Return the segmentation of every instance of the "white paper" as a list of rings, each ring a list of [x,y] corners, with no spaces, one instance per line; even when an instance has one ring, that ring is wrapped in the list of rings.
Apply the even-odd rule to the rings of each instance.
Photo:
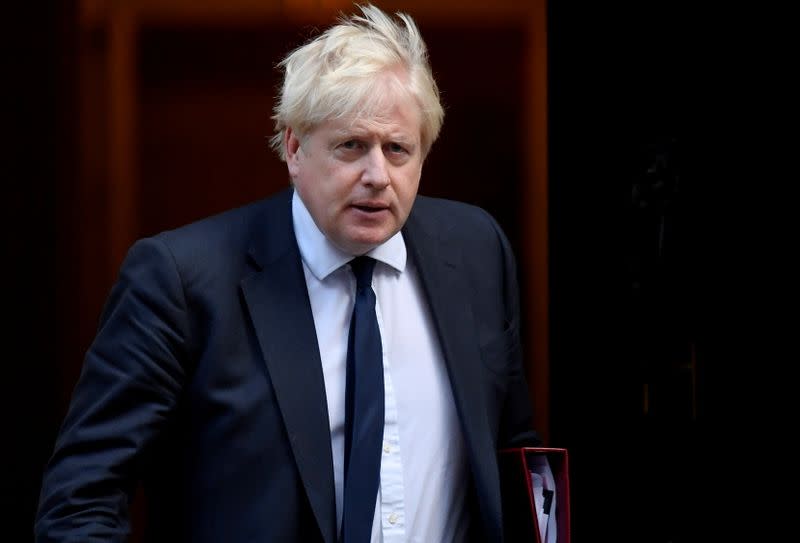
[[[535,506],[539,528],[540,540],[545,543],[557,543],[556,508],[557,498],[555,481],[546,454],[536,454],[528,456],[528,464],[530,472]],[[553,491],[549,514],[544,513],[544,490]]]

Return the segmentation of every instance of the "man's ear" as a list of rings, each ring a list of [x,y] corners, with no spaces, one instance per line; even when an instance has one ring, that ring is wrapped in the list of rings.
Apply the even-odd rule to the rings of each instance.
[[[286,156],[286,160],[290,176],[294,177],[299,174],[299,154],[301,150],[300,140],[296,133],[289,127],[287,127],[284,132],[284,145]]]

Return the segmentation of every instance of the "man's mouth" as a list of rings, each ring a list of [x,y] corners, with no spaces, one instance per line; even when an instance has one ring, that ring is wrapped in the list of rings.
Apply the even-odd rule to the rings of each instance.
[[[363,212],[370,213],[376,213],[387,209],[387,206],[381,205],[359,204],[354,204],[353,207],[358,210]]]

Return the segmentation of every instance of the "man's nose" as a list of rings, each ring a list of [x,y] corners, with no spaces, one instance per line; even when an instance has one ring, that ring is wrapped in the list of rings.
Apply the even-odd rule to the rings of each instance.
[[[376,145],[371,148],[364,158],[365,160],[364,170],[362,174],[362,181],[366,184],[370,185],[376,188],[384,188],[390,183],[390,179],[387,160],[381,147]]]

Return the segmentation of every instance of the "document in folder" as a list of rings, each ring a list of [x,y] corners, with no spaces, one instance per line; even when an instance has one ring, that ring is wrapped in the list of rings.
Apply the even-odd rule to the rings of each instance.
[[[514,543],[570,543],[569,476],[567,449],[536,447],[524,447],[500,450],[499,458],[505,534],[507,541]]]

